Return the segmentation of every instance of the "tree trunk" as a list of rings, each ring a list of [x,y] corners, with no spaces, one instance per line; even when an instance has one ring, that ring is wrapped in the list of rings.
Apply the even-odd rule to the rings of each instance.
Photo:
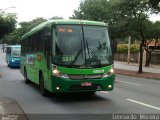
[[[141,38],[142,36],[142,41],[140,45],[140,55],[139,64],[139,68],[138,73],[142,73],[143,72],[142,68],[143,60],[143,48],[145,41],[145,36],[143,32],[142,26],[141,24],[140,32]]]
[[[147,51],[146,63],[145,66],[148,67],[149,67],[151,59],[151,51]]]
[[[143,72],[142,69],[143,56],[143,47],[142,49],[143,45],[143,40],[140,45],[140,55],[139,64],[139,68],[138,73],[142,73]]]

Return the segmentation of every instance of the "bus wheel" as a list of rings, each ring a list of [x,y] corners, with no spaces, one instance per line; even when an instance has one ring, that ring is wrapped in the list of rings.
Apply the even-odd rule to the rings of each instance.
[[[25,82],[26,84],[30,84],[30,82],[27,77],[27,72],[25,67],[24,72],[24,76]]]
[[[46,97],[50,94],[49,93],[45,88],[44,83],[44,78],[42,72],[39,77],[39,83],[40,93],[43,94],[41,95]]]

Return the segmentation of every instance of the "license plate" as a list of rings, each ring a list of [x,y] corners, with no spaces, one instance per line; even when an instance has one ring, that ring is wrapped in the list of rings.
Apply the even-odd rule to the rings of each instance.
[[[81,86],[92,86],[92,83],[90,82],[81,82]]]

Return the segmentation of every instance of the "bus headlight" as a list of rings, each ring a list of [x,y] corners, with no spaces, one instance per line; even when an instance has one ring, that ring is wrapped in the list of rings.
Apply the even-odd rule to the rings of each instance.
[[[68,75],[61,72],[57,69],[53,69],[53,75],[57,77],[65,78],[69,78]]]
[[[10,60],[13,62],[15,62],[15,60]]]
[[[114,73],[114,69],[112,68],[106,73],[104,73],[103,77],[107,77]]]

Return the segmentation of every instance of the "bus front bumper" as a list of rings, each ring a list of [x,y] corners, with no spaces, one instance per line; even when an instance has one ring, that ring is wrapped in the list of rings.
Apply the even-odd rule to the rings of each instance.
[[[114,74],[110,75],[110,76],[99,79],[91,79],[75,80],[67,78],[63,78],[52,76],[51,77],[51,82],[52,86],[51,88],[51,92],[57,93],[74,92],[79,92],[96,91],[109,91],[113,90],[115,77],[115,74]]]

